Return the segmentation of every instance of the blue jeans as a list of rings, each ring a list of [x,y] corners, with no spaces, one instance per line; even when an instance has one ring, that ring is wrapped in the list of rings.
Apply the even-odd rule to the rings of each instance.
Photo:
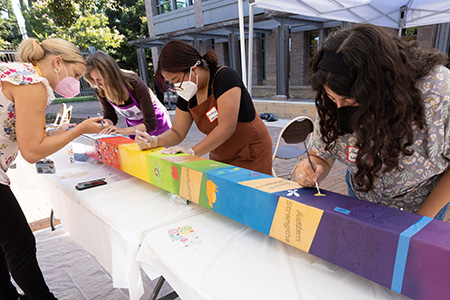
[[[352,197],[357,198],[357,197],[354,191],[353,187],[351,183],[349,171],[347,170],[345,177],[347,185],[348,192],[348,196]],[[434,218],[435,219],[439,220],[443,220],[450,205],[450,202],[449,202],[438,212]]]

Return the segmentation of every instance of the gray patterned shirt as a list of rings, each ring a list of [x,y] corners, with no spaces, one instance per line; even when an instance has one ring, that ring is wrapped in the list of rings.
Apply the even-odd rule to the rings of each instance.
[[[357,198],[413,212],[417,211],[430,193],[448,167],[450,158],[450,70],[443,66],[438,66],[427,76],[418,82],[418,86],[421,92],[424,103],[425,119],[428,130],[422,130],[413,126],[415,141],[411,147],[415,152],[410,156],[399,155],[399,168],[383,174],[375,181],[373,189],[367,192],[355,191]],[[353,177],[357,170],[355,160],[358,150],[356,146],[356,137],[351,134],[346,134],[338,139],[334,148],[329,152],[324,150],[325,144],[322,139],[319,130],[318,121],[316,121],[312,149],[316,154],[324,159],[336,159],[346,165],[353,181]]]

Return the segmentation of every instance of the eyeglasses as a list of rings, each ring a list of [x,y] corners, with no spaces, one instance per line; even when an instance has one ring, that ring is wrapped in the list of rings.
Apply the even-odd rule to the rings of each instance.
[[[185,72],[184,72],[181,82],[178,86],[173,86],[168,88],[168,90],[172,92],[182,91],[185,89],[182,86],[182,85],[184,81],[184,79],[186,75],[187,71]]]

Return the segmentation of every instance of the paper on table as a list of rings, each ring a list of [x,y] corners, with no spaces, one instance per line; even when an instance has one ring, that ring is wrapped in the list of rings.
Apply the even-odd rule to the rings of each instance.
[[[201,243],[201,241],[198,236],[198,235],[191,226],[187,225],[186,226],[182,226],[168,230],[167,233],[172,242],[172,243],[177,249],[182,248],[184,248],[196,245]]]
[[[114,137],[123,136],[119,134],[83,134],[83,136],[93,139],[98,139],[105,138]]]

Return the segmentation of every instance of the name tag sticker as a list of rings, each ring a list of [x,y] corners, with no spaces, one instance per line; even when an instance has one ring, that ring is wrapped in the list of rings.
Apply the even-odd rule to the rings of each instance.
[[[211,123],[218,118],[218,112],[215,106],[213,106],[206,114],[206,115],[208,118],[210,122]]]
[[[347,214],[347,216],[350,212],[349,210],[338,207],[335,207],[334,210],[335,211],[345,214]]]
[[[352,162],[356,162],[356,158],[359,150],[359,148],[352,146],[347,146],[347,161]]]
[[[49,159],[45,159],[38,162],[36,162],[36,170],[38,174],[53,174],[56,172],[55,169],[55,165],[53,161]]]

